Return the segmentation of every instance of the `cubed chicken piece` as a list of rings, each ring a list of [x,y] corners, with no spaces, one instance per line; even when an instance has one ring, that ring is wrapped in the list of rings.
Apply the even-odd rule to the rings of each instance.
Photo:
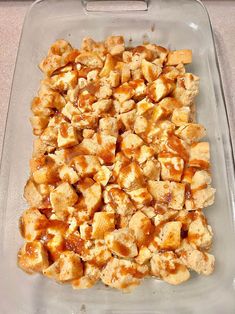
[[[135,91],[134,88],[127,83],[124,83],[115,89],[114,94],[113,94],[115,99],[116,99],[121,103],[128,100],[134,96],[135,95]]]
[[[87,222],[83,222],[85,223],[81,224],[79,229],[80,231],[80,235],[83,240],[90,240],[92,236],[92,226],[90,226]]]
[[[190,182],[188,183],[191,183],[191,190],[200,190],[207,187],[211,182],[211,177],[208,171],[202,170],[198,170],[197,172],[196,170],[192,177]]]
[[[153,199],[151,194],[148,192],[147,188],[140,188],[136,190],[133,190],[129,192],[128,193],[134,203],[135,204],[145,206],[143,205],[148,205],[152,200]]]
[[[80,112],[69,100],[69,103],[68,101],[62,110],[62,114],[70,120],[71,120],[73,115],[79,115],[80,113]]]
[[[72,285],[74,289],[87,289],[93,287],[100,278],[100,269],[96,266],[91,263],[87,262],[85,262],[84,265],[84,276],[83,276],[80,278],[72,281]]]
[[[136,109],[134,109],[128,112],[124,113],[123,113],[118,116],[118,121],[120,121],[122,123],[126,130],[132,130],[134,126],[136,118]]]
[[[109,232],[113,231],[115,228],[115,215],[112,213],[103,212],[99,212],[94,214],[94,217],[92,225],[92,238],[97,239],[103,239],[106,233]]]
[[[66,165],[63,165],[59,170],[59,176],[61,180],[69,183],[72,184],[76,183],[78,181],[79,177],[77,173],[73,168]]]
[[[171,51],[168,53],[166,65],[177,65],[181,63],[186,64],[193,62],[192,61],[192,50],[186,49],[182,50],[177,50]]]
[[[41,272],[49,266],[48,255],[46,250],[43,245],[40,241],[34,241],[30,242],[26,242],[20,250],[18,254],[18,264],[22,270],[23,269],[25,272],[32,273],[37,272]]]
[[[116,137],[109,135],[108,135],[101,133],[96,133],[96,136],[94,136],[98,144],[96,155],[97,156],[102,159],[105,164],[106,165],[110,165],[114,163],[115,162],[115,158],[116,144],[117,140]]]
[[[43,207],[43,197],[40,193],[36,185],[32,180],[28,180],[25,186],[24,191],[24,197],[29,205],[32,207],[36,207],[39,208]]]
[[[138,264],[142,265],[149,262],[150,259],[152,255],[151,251],[146,247],[144,246],[142,246],[139,250],[138,256],[135,259],[135,260]]]
[[[157,102],[171,93],[174,88],[174,83],[173,81],[168,79],[163,76],[161,76],[156,80],[151,83],[148,87],[147,96],[155,102]]]
[[[72,126],[73,126],[79,130],[90,128],[94,128],[97,126],[98,120],[97,116],[92,113],[82,113],[84,114],[74,115],[73,114],[71,122]]]
[[[137,115],[141,116],[145,114],[149,111],[154,108],[155,105],[151,102],[150,101],[149,99],[145,98],[143,99],[137,103]]]
[[[180,245],[181,239],[181,231],[182,223],[178,221],[171,221],[164,224],[164,225],[159,235],[159,245],[160,249],[169,250],[173,250],[177,249]]]
[[[200,216],[193,220],[189,226],[188,233],[188,240],[190,244],[194,244],[195,245],[200,249],[206,250],[209,249],[212,243],[212,238],[213,234],[211,226],[206,223],[204,216]]]
[[[39,239],[43,232],[46,228],[48,224],[48,221],[45,215],[41,214],[39,210],[36,208],[29,208],[23,212],[23,214],[20,219],[20,227],[21,233],[25,240],[30,242]]]
[[[93,52],[82,52],[76,57],[75,62],[83,65],[88,67],[89,68],[102,68],[103,66],[103,62],[102,60],[97,53]]]
[[[69,183],[65,182],[57,186],[50,194],[50,199],[51,205],[57,217],[61,219],[65,219],[68,214],[67,207],[72,206],[77,202],[78,198],[77,194],[73,188]]]
[[[146,81],[150,83],[158,78],[162,71],[162,69],[160,65],[157,65],[153,63],[146,61],[148,60],[143,59],[141,63],[141,68],[143,75]]]
[[[142,171],[140,167],[136,162],[133,162],[128,165],[124,167],[120,170],[119,176],[117,180],[120,187],[125,189],[132,190],[142,187],[143,183],[144,183],[144,179]]]
[[[110,250],[111,252],[120,257],[127,258],[132,258],[136,256],[137,256],[138,252],[137,247],[135,243],[135,239],[133,230],[126,228],[122,228],[124,229],[113,230],[115,231],[110,232],[105,235],[105,242],[107,246]]]
[[[182,125],[176,130],[175,134],[180,138],[184,140],[189,144],[191,144],[198,141],[203,137],[206,135],[206,131],[204,127],[200,124],[188,123]]]
[[[172,93],[173,97],[174,97],[181,102],[183,106],[189,106],[197,95],[199,91],[199,77],[196,76],[190,73],[186,73],[183,75],[178,76],[177,81],[176,87]]]
[[[123,139],[121,143],[121,149],[126,156],[126,157],[130,158],[134,156],[138,151],[142,145],[143,143],[143,141],[138,135],[131,133],[127,135],[126,135]]]
[[[143,175],[149,180],[157,180],[157,182],[160,178],[161,167],[159,161],[158,161],[155,159],[149,159],[151,160],[147,160],[142,166]]]
[[[58,128],[58,136],[57,140],[58,144],[58,147],[70,147],[75,145],[78,144],[78,139],[76,131],[74,127],[67,123],[62,123],[60,126],[59,130]]]
[[[207,142],[200,142],[198,143],[193,143],[195,144],[191,145],[190,154],[189,164],[192,168],[193,167],[204,169],[208,169],[209,168],[210,156],[210,150],[209,143]]]
[[[139,135],[144,135],[148,128],[148,121],[145,117],[141,116],[137,116],[135,121],[134,124],[134,132]]]
[[[112,258],[108,263],[101,273],[101,279],[104,284],[122,291],[129,292],[133,290],[137,286],[140,284],[140,279],[144,277],[148,274],[148,267],[145,265],[138,265],[138,264],[124,259]]]
[[[190,112],[190,108],[188,107],[180,107],[182,108],[178,108],[174,109],[173,113],[172,114],[171,120],[176,126],[180,126],[185,124],[189,122]]]
[[[177,257],[173,252],[164,252],[162,253],[155,253],[151,259],[150,263],[151,267],[151,273],[155,276],[161,278],[168,283],[173,285],[177,285],[183,283],[183,282],[188,280],[190,276],[190,274],[188,270]]]
[[[101,204],[102,200],[102,191],[101,186],[99,183],[95,182],[89,178],[87,178],[81,183],[79,183],[78,187],[79,191],[83,194],[84,199],[86,208],[89,215],[93,215],[95,211],[97,211],[99,208]]]
[[[191,249],[193,250],[186,251],[182,251],[182,253],[180,256],[180,258],[183,264],[187,267],[195,271],[199,274],[208,275],[210,275],[214,270],[215,259],[214,256],[208,253],[199,251],[200,250]]]
[[[120,113],[124,113],[134,109],[135,107],[135,101],[132,99],[125,101],[122,103],[120,103]]]
[[[49,118],[45,116],[37,116],[35,115],[31,117],[30,120],[33,130],[34,135],[38,135],[37,136],[42,134],[44,130],[47,126],[49,121]]]
[[[100,77],[105,77],[109,76],[111,71],[114,70],[116,62],[115,61],[115,60],[112,55],[108,54],[107,53],[104,65],[102,69],[99,74]]]
[[[94,179],[95,181],[99,183],[103,186],[106,186],[107,185],[112,174],[112,173],[109,169],[109,168],[105,166],[101,166],[100,170],[95,174]]]
[[[128,195],[118,187],[111,187],[108,191],[107,202],[110,203],[114,203],[115,207],[115,211],[120,215],[123,216],[127,216],[131,215],[135,212],[135,208]]]
[[[152,224],[150,219],[140,211],[137,211],[131,218],[129,222],[129,228],[133,230],[137,243],[138,247],[148,244],[149,238],[154,230],[154,226]]]
[[[59,75],[53,75],[50,79],[50,83],[49,83],[52,88],[60,92],[64,92],[72,88],[72,89],[76,87],[78,79],[78,76],[77,71],[70,71],[70,72],[58,74]]]
[[[177,182],[181,181],[181,177],[183,173],[184,167],[184,161],[182,158],[175,156],[170,155],[172,154],[160,154],[161,157],[158,157],[158,159],[161,165],[161,176],[162,180],[177,181]]]
[[[72,163],[74,166],[77,172],[79,177],[92,176],[96,174],[100,169],[101,165],[98,157],[97,156],[87,155],[79,155],[81,156],[77,156],[72,159]]]
[[[118,136],[118,130],[117,119],[113,117],[104,117],[99,120],[99,128],[100,132],[106,135],[110,135],[116,137]]]
[[[112,100],[110,99],[102,99],[98,100],[99,101],[93,103],[91,107],[92,107],[92,109],[95,113],[96,114],[100,115],[101,114],[106,112],[111,108],[112,104]]]
[[[105,46],[110,54],[113,55],[118,55],[124,52],[125,48],[125,45],[123,36],[109,36],[105,41]]]
[[[111,71],[108,78],[109,84],[110,84],[112,88],[118,87],[120,84],[121,76],[119,72],[120,71],[113,70],[115,71]]]

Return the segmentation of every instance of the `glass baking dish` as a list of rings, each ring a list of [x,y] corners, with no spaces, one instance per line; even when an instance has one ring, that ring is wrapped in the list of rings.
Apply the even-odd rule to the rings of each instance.
[[[92,313],[99,314],[139,313],[143,314],[162,313],[235,313],[235,296],[234,292],[235,282],[234,191],[234,166],[231,149],[228,124],[210,22],[207,12],[201,3],[195,0],[179,0],[121,1],[40,0],[32,5],[25,19],[16,65],[8,116],[1,167],[1,208],[0,289],[1,293],[0,312],[11,314],[21,313],[28,314],[45,313],[68,314]],[[90,290],[75,291],[69,286],[62,286],[39,275],[29,276],[16,267],[16,254],[22,242],[18,229],[18,221],[22,211],[27,206],[22,197],[24,185],[29,173],[28,165],[32,150],[32,133],[29,121],[31,99],[36,93],[42,75],[37,66],[52,42],[59,38],[68,39],[74,46],[79,47],[83,36],[90,36],[97,40],[102,40],[109,34],[125,35],[126,41],[135,45],[147,40],[174,49],[193,49],[193,63],[187,69],[200,77],[200,94],[197,99],[198,121],[205,125],[211,146],[213,183],[217,190],[215,205],[205,211],[209,221],[215,231],[213,250],[216,258],[216,269],[213,275],[206,277],[196,275],[183,285],[174,287],[155,279],[146,280],[132,294],[124,294],[99,284]]]

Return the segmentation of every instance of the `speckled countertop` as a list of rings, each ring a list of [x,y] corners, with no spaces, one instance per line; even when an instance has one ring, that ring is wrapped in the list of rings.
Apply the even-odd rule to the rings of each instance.
[[[209,0],[204,2],[209,12],[215,36],[216,45],[222,77],[223,84],[231,131],[233,142],[233,148],[235,148],[235,95],[234,91],[235,83],[235,62],[234,64],[235,38],[234,34],[235,24],[235,1],[213,1]],[[18,46],[22,27],[25,14],[29,6],[33,2],[29,1],[0,1],[0,152],[1,152],[9,99],[14,69]]]

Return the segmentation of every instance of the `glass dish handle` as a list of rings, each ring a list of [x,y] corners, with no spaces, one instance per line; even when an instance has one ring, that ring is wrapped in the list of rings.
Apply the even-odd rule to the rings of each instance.
[[[86,11],[91,12],[105,12],[124,11],[147,11],[148,9],[148,0],[81,0],[84,7]]]

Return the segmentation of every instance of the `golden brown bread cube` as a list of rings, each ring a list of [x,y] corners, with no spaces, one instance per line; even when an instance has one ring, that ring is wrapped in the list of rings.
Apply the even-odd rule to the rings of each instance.
[[[180,126],[184,124],[189,122],[190,110],[190,108],[188,107],[180,107],[182,108],[178,108],[174,109],[173,113],[172,114],[171,120],[176,126]]]
[[[160,162],[161,166],[161,177],[163,180],[176,181],[178,182],[181,181],[181,177],[183,173],[184,167],[184,161],[182,158],[175,156],[168,155],[164,156],[164,154],[162,157],[158,157],[158,161]]]
[[[114,288],[128,292],[132,291],[134,288],[140,284],[140,279],[144,277],[148,272],[148,267],[145,265],[138,265],[138,264],[124,259],[112,258],[108,263],[101,273],[101,279],[104,284]]]
[[[111,55],[116,55],[120,54],[124,51],[125,47],[124,39],[123,36],[108,36],[105,41],[105,45],[107,49]]]
[[[29,273],[40,272],[41,272],[46,268],[49,266],[48,255],[46,250],[41,242],[37,241],[33,241],[31,242],[27,242],[23,245],[18,254],[18,265],[25,271]]]
[[[72,162],[77,172],[79,177],[92,176],[100,170],[101,165],[99,160],[98,157],[90,155],[81,155],[74,158],[73,158]]]
[[[115,228],[115,216],[113,213],[103,212],[96,212],[94,215],[92,227],[92,237],[96,239],[103,239],[106,233],[109,232],[113,231]]]
[[[155,253],[151,259],[150,263],[151,265],[151,272],[153,275],[161,278],[168,283],[173,285],[177,285],[182,283],[183,282],[188,280],[190,276],[190,274],[188,270],[177,257],[174,253],[170,251],[170,252],[159,253]]]
[[[89,215],[93,215],[95,211],[97,211],[99,208],[102,202],[102,192],[101,185],[98,183],[88,178],[86,178],[83,182],[79,183],[78,186],[79,191],[83,194],[84,200],[84,204],[87,211]]]
[[[167,60],[166,64],[169,65],[177,65],[181,63],[186,64],[191,63],[192,61],[192,50],[186,49],[182,50],[177,50],[171,51],[168,53]]]
[[[136,162],[133,162],[128,165],[122,168],[119,174],[118,181],[117,179],[119,186],[125,189],[132,190],[140,188],[143,184],[143,180],[144,180],[142,171],[140,167]]]
[[[200,249],[209,249],[211,245],[212,241],[212,238],[213,234],[211,226],[207,225],[204,220],[200,217],[198,217],[198,218],[191,222],[190,226],[189,224],[188,235],[188,240],[190,244],[194,244]]]
[[[109,232],[105,235],[105,242],[107,246],[110,250],[112,252],[116,255],[120,257],[127,258],[131,258],[135,257],[138,253],[137,247],[135,241],[134,233],[131,229],[125,228],[121,229],[120,229]]]
[[[209,168],[210,156],[210,150],[209,143],[207,142],[198,142],[200,143],[195,143],[192,145],[191,146],[190,153],[189,164],[191,167],[195,167],[203,169],[207,169]]]
[[[57,217],[61,219],[65,219],[68,214],[67,207],[72,206],[76,203],[78,199],[78,195],[70,184],[66,182],[63,182],[54,189],[50,194],[50,199],[51,205]]]
[[[188,106],[192,104],[194,100],[194,98],[198,95],[199,89],[199,77],[196,76],[190,73],[185,73],[185,74],[178,76],[177,79],[176,87],[173,91],[172,95],[184,106]]]
[[[24,190],[24,197],[29,205],[32,207],[35,207],[39,208],[43,206],[43,197],[40,193],[36,185],[33,181],[29,179],[26,184]]]
[[[163,76],[161,76],[156,80],[151,83],[148,87],[148,89],[147,94],[149,98],[155,102],[157,102],[171,93],[174,88],[174,83],[173,81],[168,79]]]
[[[20,228],[22,235],[25,239],[26,241],[30,242],[38,239],[42,236],[43,232],[47,228],[48,222],[47,218],[42,214],[40,212],[37,208],[32,207],[24,211],[20,219]]]
[[[72,281],[72,285],[74,289],[85,289],[90,288],[95,285],[95,284],[100,278],[100,270],[97,266],[92,264],[93,263],[85,262],[84,265],[84,276],[83,276],[80,278]]]
[[[99,183],[103,186],[106,186],[107,185],[112,174],[112,173],[109,169],[109,168],[105,166],[101,166],[100,170],[96,173],[94,177],[93,177],[95,181]]]
[[[169,250],[173,250],[177,249],[180,245],[181,239],[181,231],[182,223],[177,221],[169,221],[171,222],[167,222],[163,227],[159,236],[160,241],[159,242],[160,249]]]
[[[137,243],[138,247],[142,247],[141,246],[146,244],[146,241],[148,244],[149,237],[153,231],[154,228],[152,224],[150,219],[144,214],[140,211],[137,211],[131,218],[129,222],[129,228],[133,230]]]
[[[198,141],[203,137],[206,135],[206,131],[204,127],[200,124],[190,123],[186,123],[188,124],[183,124],[177,129],[175,133],[177,136],[185,141],[190,144]]]

